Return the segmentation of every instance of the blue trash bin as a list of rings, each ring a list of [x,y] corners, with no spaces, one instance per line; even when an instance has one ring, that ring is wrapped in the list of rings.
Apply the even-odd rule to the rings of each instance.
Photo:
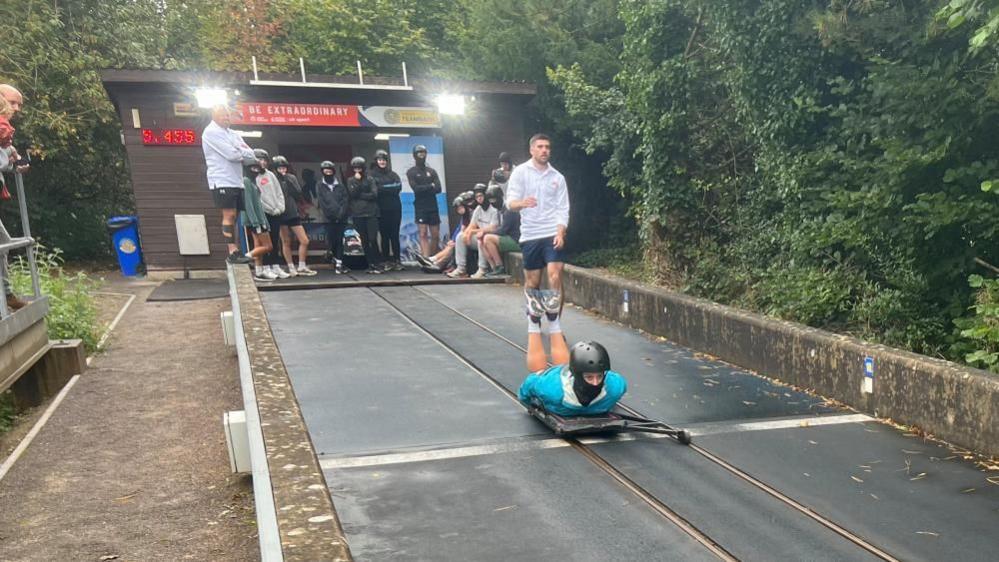
[[[114,247],[117,254],[121,270],[124,276],[134,276],[143,272],[142,257],[137,224],[138,220],[136,216],[117,216],[109,219],[107,225],[113,240]]]

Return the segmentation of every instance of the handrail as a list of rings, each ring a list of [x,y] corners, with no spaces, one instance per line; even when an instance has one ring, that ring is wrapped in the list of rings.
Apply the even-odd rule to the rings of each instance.
[[[25,190],[21,173],[15,171],[14,175],[19,207],[21,223],[23,233],[23,237],[11,237],[9,242],[0,243],[0,260],[7,261],[7,254],[12,250],[24,248],[32,281],[33,296],[36,300],[41,297],[40,281],[35,256],[35,249],[36,241],[31,237]],[[5,298],[0,298],[0,319],[7,318],[10,314]],[[0,285],[9,283],[10,279],[3,278],[10,275],[7,267],[0,267]]]

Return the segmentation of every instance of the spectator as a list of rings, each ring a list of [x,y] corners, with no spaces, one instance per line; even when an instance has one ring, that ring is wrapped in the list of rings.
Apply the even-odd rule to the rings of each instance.
[[[256,162],[245,168],[244,181],[244,208],[241,213],[243,224],[250,230],[253,241],[253,248],[246,256],[254,260],[255,268],[255,279],[262,281],[274,281],[278,276],[263,266],[263,257],[267,255],[272,251],[271,238],[269,232],[269,221],[262,202],[264,192],[274,188],[260,164]]]
[[[301,205],[305,200],[302,188],[289,163],[285,157],[278,155],[273,158],[272,162],[281,185],[285,200],[285,212],[281,228],[280,237],[282,245],[282,252],[288,267],[288,274],[293,277],[298,275],[307,276],[313,276],[318,273],[307,266],[309,239],[302,224],[301,215]],[[293,235],[298,242],[298,265],[296,269],[293,261],[292,242]]]
[[[343,244],[343,237],[349,215],[349,197],[346,187],[337,179],[335,166],[331,160],[321,162],[320,166],[322,175],[321,180],[317,185],[317,196],[320,208],[326,219],[326,236],[330,254],[330,261],[335,265],[335,274],[344,274],[350,271],[343,262],[344,251]]]
[[[505,191],[507,187],[508,180],[512,171],[512,159],[508,152],[502,152],[499,156],[499,162],[500,166],[491,173],[490,180],[490,184],[497,184]]]
[[[433,256],[427,257],[416,252],[415,256],[425,272],[433,272],[440,273],[447,269],[451,262],[454,253],[455,241],[459,239],[462,228],[468,224],[471,214],[467,209],[468,202],[473,199],[472,192],[468,191],[461,194],[453,200],[452,205],[455,211],[459,215],[460,221],[453,231],[450,239],[442,250]]]
[[[368,265],[367,274],[380,274],[384,270],[377,242],[378,230],[378,187],[374,180],[366,174],[366,163],[364,157],[353,157],[350,163],[353,173],[347,180],[347,190],[349,195],[351,216],[356,230],[360,236]]]
[[[482,227],[490,224],[497,219],[495,210],[489,211],[485,196],[485,185],[480,183],[475,185],[472,191],[474,195],[474,206],[471,210],[470,217],[459,235],[455,240],[455,248],[456,268],[447,274],[450,278],[463,278],[468,277],[467,270],[467,258],[469,248],[478,251],[478,241],[476,234]],[[479,264],[480,268],[476,273],[476,278],[483,278],[485,265],[480,255]]]
[[[481,199],[480,205],[473,213],[471,221],[471,228],[468,236],[475,241],[478,254],[478,269],[471,277],[475,279],[481,279],[491,272],[492,268],[501,268],[502,264],[498,257],[494,260],[490,259],[483,247],[483,241],[486,235],[493,233],[499,228],[500,214],[499,206],[492,203],[486,194],[488,188],[481,193],[476,193],[477,200]]]
[[[521,214],[521,231],[520,242],[523,258],[525,295],[528,315],[531,320],[540,323],[540,316],[548,314],[560,314],[562,305],[561,275],[563,271],[565,235],[568,223],[570,206],[567,187],[564,176],[549,164],[551,144],[548,136],[539,133],[532,136],[529,143],[531,159],[515,168],[511,173],[508,185],[506,207]],[[546,269],[551,292],[542,302],[537,297],[543,269]]]
[[[29,171],[29,166],[26,162],[22,164],[22,157],[13,145],[13,135],[15,131],[9,121],[21,110],[23,103],[23,96],[20,91],[8,84],[0,84],[0,112],[3,116],[2,120],[6,125],[4,135],[5,139],[0,145],[0,191],[5,199],[9,199],[10,195],[3,173],[12,172],[23,175]],[[27,302],[15,294],[12,289],[9,276],[8,254],[4,252],[0,258],[0,272],[3,278],[3,285],[7,307],[9,311],[15,311],[26,306]],[[4,225],[0,221],[0,243],[7,243],[12,239]]]
[[[507,274],[502,262],[502,254],[512,251],[518,251],[520,248],[517,242],[520,236],[520,214],[505,208],[503,203],[504,197],[502,188],[496,184],[492,184],[487,188],[486,197],[488,201],[499,209],[499,225],[496,231],[487,233],[483,236],[480,246],[480,254],[485,253],[490,263],[497,264],[487,276],[501,276]]]
[[[400,228],[402,212],[400,194],[402,186],[400,177],[390,168],[389,155],[386,151],[380,149],[375,152],[375,161],[370,175],[378,187],[379,231],[381,238],[381,253],[388,268],[401,272],[404,268],[401,262],[400,241]]]
[[[205,128],[202,134],[202,144],[206,164],[208,184],[216,207],[221,210],[222,232],[227,244],[229,263],[248,263],[249,259],[239,253],[237,243],[235,224],[237,212],[243,208],[243,165],[250,165],[256,160],[254,153],[238,134],[230,130],[231,118],[230,109],[223,105],[216,105],[212,111],[212,120]]]
[[[278,278],[285,279],[291,276],[280,268],[281,257],[277,251],[281,247],[280,238],[280,229],[284,222],[286,199],[279,180],[269,168],[271,163],[268,151],[261,149],[254,149],[254,154],[259,167],[263,170],[262,177],[257,179],[256,183],[260,189],[262,206],[268,219],[268,230],[271,240],[271,251],[263,255],[263,267],[274,274]]]
[[[407,171],[407,178],[414,195],[414,205],[415,221],[418,225],[422,255],[427,256],[432,255],[438,251],[440,218],[435,195],[442,192],[442,184],[436,171],[426,164],[428,152],[425,145],[416,145],[413,149],[415,165]]]

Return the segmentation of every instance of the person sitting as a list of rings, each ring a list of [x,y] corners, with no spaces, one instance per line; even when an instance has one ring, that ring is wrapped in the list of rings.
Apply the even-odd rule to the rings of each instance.
[[[520,214],[505,208],[503,190],[498,184],[491,184],[486,190],[486,199],[499,210],[499,226],[492,232],[483,232],[480,238],[480,256],[484,254],[493,268],[486,276],[490,277],[507,275],[502,258],[503,253],[520,251],[520,247],[518,242],[520,234]]]
[[[467,209],[467,204],[472,197],[471,192],[464,192],[455,198],[452,203],[452,207],[459,217],[460,221],[451,234],[451,238],[442,250],[432,256],[427,257],[417,252],[413,254],[420,264],[423,271],[429,273],[443,273],[451,262],[454,255],[455,242],[461,234],[462,230],[469,222],[471,213]]]
[[[563,416],[589,416],[605,414],[611,411],[627,390],[626,381],[621,375],[611,370],[609,354],[601,344],[591,341],[576,343],[571,350],[566,350],[566,342],[556,320],[553,324],[550,340],[553,367],[548,367],[540,329],[533,331],[534,323],[529,321],[527,368],[531,372],[519,388],[518,397],[523,404],[541,406],[548,412]]]

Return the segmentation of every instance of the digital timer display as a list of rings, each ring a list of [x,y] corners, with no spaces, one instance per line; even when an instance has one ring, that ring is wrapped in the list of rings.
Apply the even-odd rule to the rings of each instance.
[[[198,136],[194,129],[142,129],[141,131],[143,144],[153,146],[194,146],[200,144]]]

